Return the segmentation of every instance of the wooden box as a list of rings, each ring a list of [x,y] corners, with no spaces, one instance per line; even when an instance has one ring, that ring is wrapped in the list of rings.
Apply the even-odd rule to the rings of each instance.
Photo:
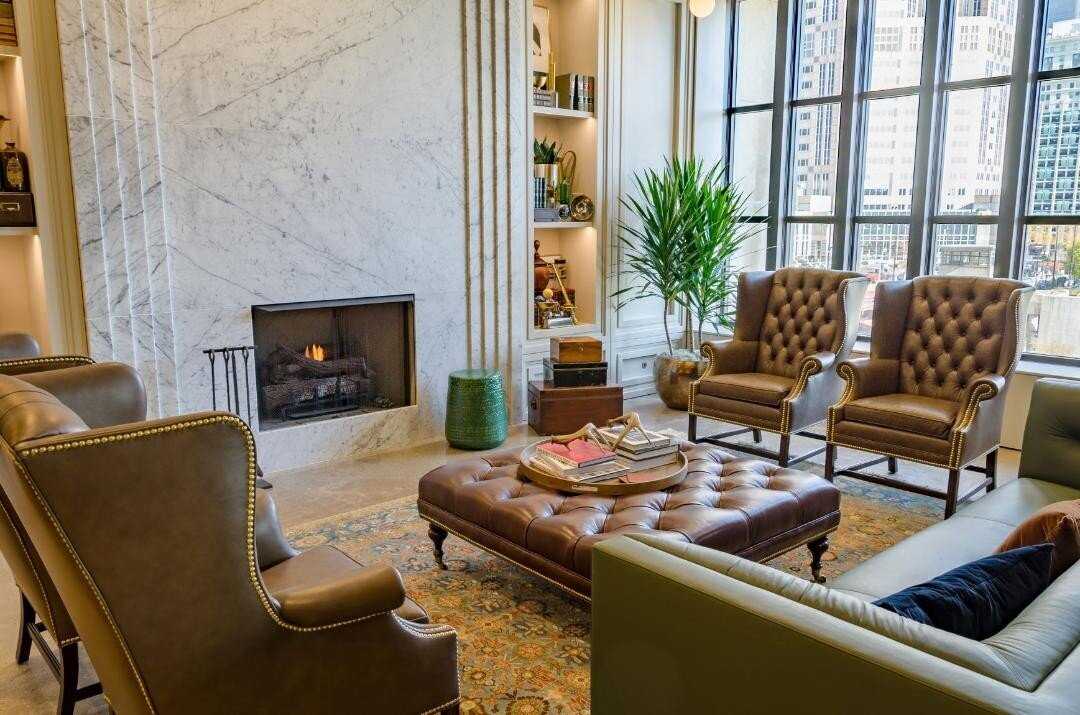
[[[623,415],[623,387],[618,385],[587,387],[555,387],[549,382],[531,381],[529,385],[529,424],[537,433],[545,435],[573,433],[589,422],[602,427],[607,421]]]
[[[600,340],[592,337],[565,337],[563,338],[552,338],[550,342],[550,358],[553,363],[597,363],[603,361],[603,347]]]
[[[556,363],[545,357],[543,361],[545,373],[545,381],[552,383],[554,387],[607,386],[608,366],[606,362],[588,363]]]
[[[33,197],[31,193],[15,192],[0,192],[0,226],[7,227],[30,227],[35,226],[35,215]]]

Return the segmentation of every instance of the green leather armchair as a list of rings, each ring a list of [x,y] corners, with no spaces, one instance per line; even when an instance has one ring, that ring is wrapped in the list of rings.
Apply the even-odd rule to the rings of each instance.
[[[917,713],[1075,713],[1080,702],[1080,563],[1066,571],[1004,630],[983,641],[968,640],[903,618],[872,605],[871,601],[992,552],[1019,522],[1048,503],[1080,498],[1080,382],[1046,379],[1035,384],[1018,478],[959,510],[953,518],[934,525],[870,559],[831,582],[829,588],[721,552],[640,534],[603,541],[593,550],[592,707],[594,714],[719,712],[738,713],[812,712],[900,714]]]

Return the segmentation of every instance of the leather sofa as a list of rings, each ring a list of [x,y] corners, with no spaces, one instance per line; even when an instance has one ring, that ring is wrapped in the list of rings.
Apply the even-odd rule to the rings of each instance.
[[[620,537],[598,544],[593,553],[592,704],[594,713],[679,713],[872,712],[887,715],[917,713],[1077,713],[1080,699],[1080,563],[1066,571],[1013,622],[984,642],[970,640],[904,619],[869,602],[993,552],[1018,523],[1046,504],[1080,497],[1080,383],[1042,379],[1034,389],[1018,478],[963,508],[953,518],[940,522],[853,568],[827,588],[725,553],[647,536]]]
[[[791,436],[825,420],[827,408],[840,398],[844,384],[835,371],[835,364],[848,358],[855,340],[861,302],[869,281],[858,273],[790,267],[772,271],[746,272],[739,275],[736,321],[731,341],[705,343],[701,349],[708,368],[690,387],[688,434],[691,441],[705,442],[776,460],[781,467],[788,467],[821,453],[824,447],[794,457],[790,455]],[[761,442],[761,430],[780,434],[779,451],[775,453],[755,446],[729,443],[725,439],[751,431],[755,442]],[[706,437],[697,437],[698,416],[742,426],[738,429]]]
[[[431,623],[423,609],[407,597],[399,573],[389,566],[365,567],[329,545],[299,553],[284,540],[270,496],[255,487],[254,439],[245,424],[233,414],[209,413],[107,426],[108,414],[86,385],[85,372],[120,369],[103,365],[12,377],[0,374],[0,482],[10,526],[31,565],[20,577],[16,552],[3,549],[25,594],[38,582],[49,593],[35,606],[59,631],[58,614],[64,613],[83,643],[101,680],[110,709],[123,713],[238,712],[456,712],[458,697],[455,630]]]

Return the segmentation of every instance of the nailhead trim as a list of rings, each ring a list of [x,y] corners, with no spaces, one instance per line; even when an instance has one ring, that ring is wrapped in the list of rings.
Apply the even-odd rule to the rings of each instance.
[[[6,507],[0,504],[0,511],[2,511],[23,553],[28,565],[42,595],[46,611],[44,615],[47,619],[46,625],[56,638],[58,638],[55,627],[55,621],[49,601],[48,594],[38,573],[33,561],[17,528],[13,520]],[[59,644],[65,645],[66,641]]]
[[[707,359],[707,365],[705,370],[701,376],[690,384],[690,391],[688,407],[688,414],[697,415],[695,411],[695,402],[699,383],[707,377],[711,376],[715,363],[715,351],[711,343],[707,343],[701,347],[702,355]]]
[[[48,445],[20,450],[18,454],[23,457],[109,443],[127,441],[214,424],[225,424],[240,431],[244,439],[247,452],[247,487],[246,548],[249,566],[249,579],[266,613],[281,628],[296,632],[314,632],[328,630],[365,621],[389,614],[395,616],[391,610],[329,624],[309,627],[299,626],[284,621],[273,607],[259,576],[255,551],[255,508],[256,466],[254,438],[248,426],[235,415],[218,414],[213,416],[187,420],[166,425],[82,439],[75,439]],[[148,693],[125,643],[99,591],[36,487],[20,464],[20,471],[49,515],[50,519],[78,564],[87,582],[92,588],[99,603],[123,649],[150,710],[154,712]],[[435,638],[457,634],[451,627],[449,631],[421,635],[410,628],[410,633],[418,637]],[[452,706],[453,701],[440,707]]]
[[[74,365],[83,365],[94,364],[94,360],[86,356],[72,355],[57,355],[32,358],[6,360],[0,361],[0,374],[5,367],[22,367],[41,364],[64,363],[70,363]]]

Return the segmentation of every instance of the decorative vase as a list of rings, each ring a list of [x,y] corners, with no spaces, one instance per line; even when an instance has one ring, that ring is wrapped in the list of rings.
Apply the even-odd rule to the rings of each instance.
[[[534,164],[534,177],[544,178],[550,190],[554,191],[559,184],[559,164],[555,163],[551,164]]]
[[[690,384],[703,374],[707,366],[707,361],[696,358],[667,355],[659,355],[654,362],[654,377],[658,393],[666,406],[672,409],[683,411],[688,409],[690,389]]]
[[[497,370],[483,369],[454,371],[449,375],[445,435],[450,446],[462,449],[478,450],[495,448],[502,444],[508,436],[508,413],[502,376]]]

